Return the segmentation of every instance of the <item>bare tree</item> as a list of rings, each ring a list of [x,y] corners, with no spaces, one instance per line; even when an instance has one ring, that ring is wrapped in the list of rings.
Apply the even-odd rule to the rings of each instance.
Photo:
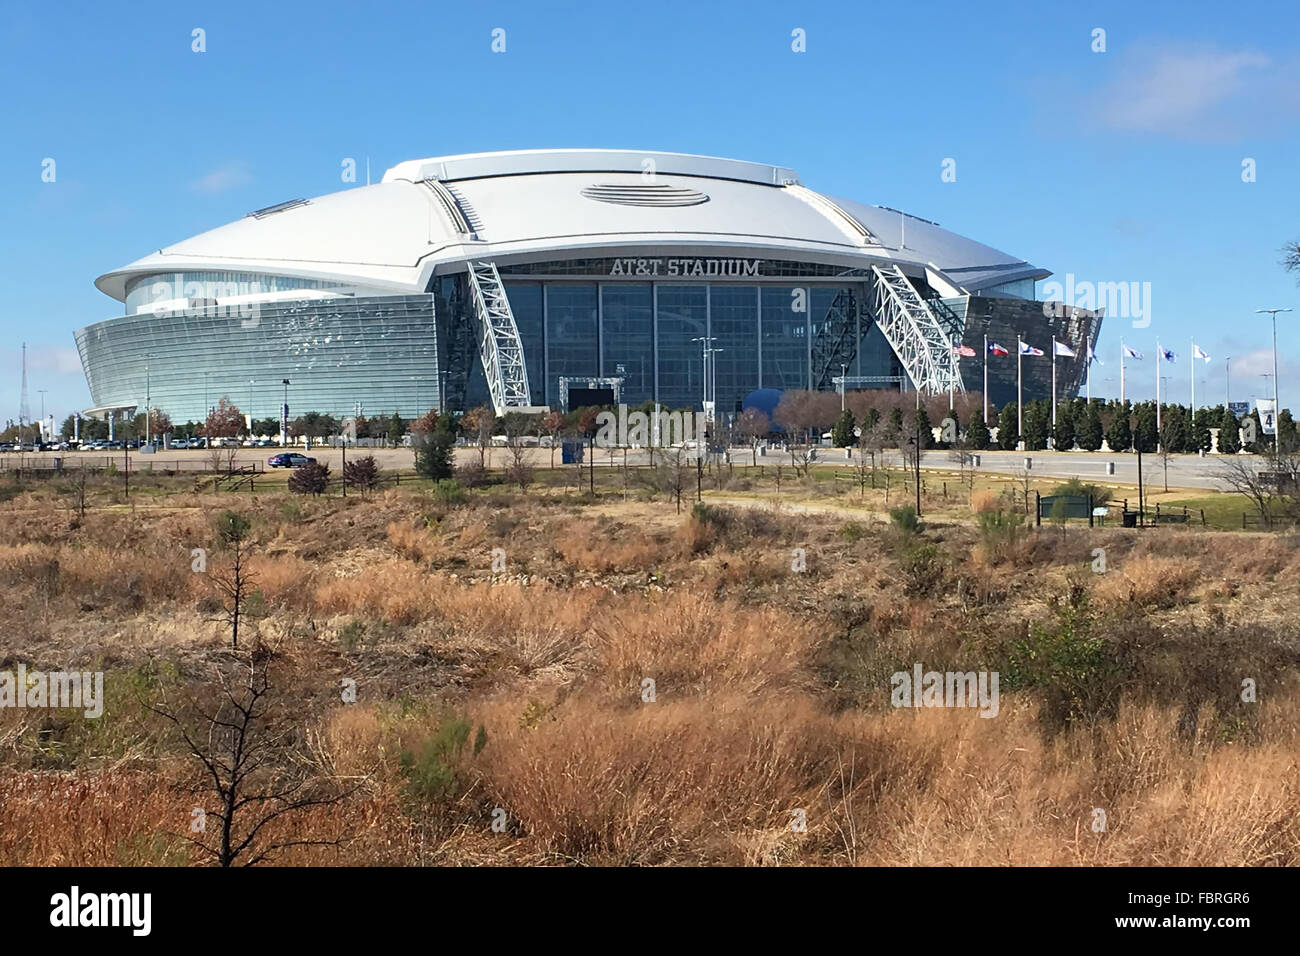
[[[480,454],[479,462],[480,468],[487,468],[487,451],[490,446],[496,419],[493,409],[488,406],[483,406],[467,411],[461,420],[461,429],[476,442]]]
[[[539,433],[548,437],[550,441],[550,468],[554,470],[554,460],[556,443],[565,425],[564,415],[557,411],[550,411],[541,416],[539,423]]]
[[[77,521],[84,520],[86,508],[87,488],[87,471],[83,463],[76,471],[76,475],[66,485],[69,495],[69,510],[75,511]]]
[[[250,526],[248,519],[232,511],[226,511],[217,517],[217,531],[220,542],[230,556],[230,565],[212,571],[209,576],[213,585],[221,596],[225,622],[230,628],[232,648],[237,650],[241,620],[252,579],[245,566],[249,549],[248,537]]]
[[[653,470],[653,479],[656,490],[666,493],[675,500],[677,514],[681,512],[681,498],[689,480],[689,470],[684,449],[680,448],[664,448],[660,456],[660,460]]]
[[[1286,243],[1282,249],[1283,256],[1281,263],[1286,271],[1300,274],[1300,239]]]
[[[760,440],[770,433],[772,425],[771,420],[768,415],[759,409],[751,407],[743,410],[735,424],[735,431],[751,446],[753,465],[757,465],[757,447]]]
[[[1031,489],[1033,477],[1030,470],[1022,466],[1015,473],[1016,478],[1021,487],[1024,501],[1025,513],[1029,514],[1029,508],[1028,495]]]
[[[1300,454],[1271,451],[1257,458],[1232,456],[1225,461],[1219,473],[1220,479],[1230,490],[1247,498],[1256,510],[1261,522],[1271,528],[1279,517],[1296,517],[1300,504],[1296,497],[1300,487]]]
[[[525,493],[533,478],[534,470],[529,460],[529,449],[524,439],[531,429],[534,423],[530,416],[512,413],[505,416],[504,425],[507,437],[507,451],[508,457],[506,473],[507,479],[518,486],[521,493]]]
[[[357,790],[365,778],[347,788],[308,758],[304,741],[271,674],[272,651],[260,646],[221,665],[214,665],[214,682],[201,690],[206,701],[188,697],[184,709],[150,705],[150,709],[170,722],[199,766],[192,792],[216,796],[218,808],[213,813],[198,807],[187,836],[192,843],[221,867],[252,866],[270,859],[279,851],[298,846],[339,846],[343,840],[288,834],[274,824],[311,808],[338,804]],[[213,836],[206,822],[210,815],[219,825]]]

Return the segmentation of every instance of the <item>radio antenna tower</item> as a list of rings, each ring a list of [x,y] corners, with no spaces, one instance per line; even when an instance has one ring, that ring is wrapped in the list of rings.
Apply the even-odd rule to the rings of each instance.
[[[21,385],[19,411],[19,420],[20,442],[23,423],[30,418],[26,360],[26,346],[24,341],[22,345],[21,372]]]

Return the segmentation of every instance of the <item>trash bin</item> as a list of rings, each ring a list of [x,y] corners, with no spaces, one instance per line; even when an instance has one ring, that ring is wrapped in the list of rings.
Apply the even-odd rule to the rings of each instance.
[[[1137,528],[1137,523],[1138,513],[1133,511],[1122,512],[1122,527],[1127,528]]]

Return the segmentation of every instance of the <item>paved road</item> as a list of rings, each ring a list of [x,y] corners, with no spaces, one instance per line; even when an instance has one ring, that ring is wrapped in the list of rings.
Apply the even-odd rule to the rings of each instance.
[[[1133,454],[980,451],[980,472],[1018,476],[1029,457],[1032,474],[1048,478],[1078,478],[1105,483],[1137,485],[1137,456]],[[1221,456],[1174,455],[1168,459],[1168,486],[1225,490],[1221,475],[1228,465],[1228,458]],[[163,451],[153,455],[130,454],[131,469],[172,468],[201,471],[211,467],[212,452],[198,451]],[[20,457],[28,462],[63,457],[67,466],[75,467],[80,460],[99,467],[111,459],[120,469],[124,457],[120,451],[27,454]],[[410,468],[414,460],[410,449],[348,449],[349,456],[374,454],[382,468]],[[1143,455],[1143,478],[1153,486],[1164,486],[1164,464],[1158,455]],[[958,467],[948,451],[925,451],[921,467],[956,472]],[[841,449],[819,448],[817,466],[845,469],[854,466]],[[279,449],[240,449],[236,453],[235,465],[265,461]],[[619,467],[624,459],[622,449],[596,449],[596,467]],[[340,449],[314,447],[309,453],[336,469],[341,463]],[[774,447],[757,462],[770,466],[790,464],[790,455]],[[533,465],[549,467],[552,453],[548,447],[531,450]],[[500,468],[507,464],[507,449],[494,447],[489,453],[490,466]],[[734,448],[730,459],[739,466],[753,461],[750,448]],[[20,455],[6,453],[0,457],[0,469],[18,467]],[[643,452],[628,452],[629,465],[647,465],[649,457]],[[455,456],[459,462],[478,458],[477,449],[459,448]],[[883,457],[892,466],[901,467],[900,455],[890,452]],[[1237,460],[1257,465],[1260,459],[1243,455]],[[1114,475],[1107,473],[1107,462],[1114,462]],[[554,455],[558,468],[560,455]]]

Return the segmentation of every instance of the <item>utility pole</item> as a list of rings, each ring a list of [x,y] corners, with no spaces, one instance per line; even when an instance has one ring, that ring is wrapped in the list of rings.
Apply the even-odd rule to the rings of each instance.
[[[26,346],[25,341],[22,345],[21,376],[21,383],[18,428],[18,442],[21,449],[23,441],[24,421],[30,417],[28,402],[28,389],[26,355]]]
[[[921,517],[920,467],[919,467],[921,448],[920,418],[918,414],[914,419],[915,434],[914,438],[915,446],[914,467],[915,509],[917,517]]]
[[[287,390],[291,382],[286,378],[281,381],[284,387],[284,399],[281,411],[281,447],[287,447],[288,443],[288,411]]]
[[[710,370],[712,349],[711,344],[717,337],[706,336],[692,338],[691,342],[702,342],[703,389],[702,407],[704,411],[706,423],[712,422],[712,410],[710,383],[711,379]]]
[[[1271,315],[1272,323],[1273,369],[1274,431],[1275,440],[1278,434],[1277,420],[1281,410],[1278,399],[1277,352],[1276,323],[1276,313],[1281,312],[1291,312],[1291,308],[1276,308],[1274,309],[1257,309],[1255,313],[1267,313]]]
[[[146,354],[146,443],[152,447],[151,416],[151,391],[150,372],[151,354]]]
[[[1138,514],[1139,527],[1144,527],[1144,501],[1143,482],[1142,459],[1141,441],[1139,437],[1134,443],[1137,454],[1138,487],[1139,495],[1139,516]]]

